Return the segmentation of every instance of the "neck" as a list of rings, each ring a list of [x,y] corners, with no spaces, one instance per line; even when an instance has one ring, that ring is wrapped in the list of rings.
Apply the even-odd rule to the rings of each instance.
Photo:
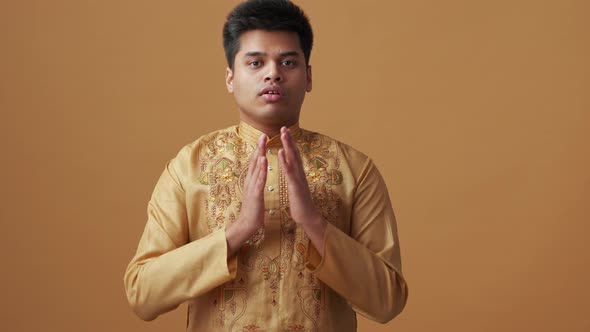
[[[272,124],[267,124],[256,122],[249,121],[249,119],[245,119],[241,117],[241,120],[247,123],[251,126],[264,133],[270,138],[272,138],[280,134],[280,130],[282,126],[289,127],[294,125],[299,121],[296,119],[282,123]]]

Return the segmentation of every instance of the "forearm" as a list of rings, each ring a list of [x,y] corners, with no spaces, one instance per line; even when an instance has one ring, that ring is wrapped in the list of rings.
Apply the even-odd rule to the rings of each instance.
[[[149,252],[149,244],[145,251],[141,245],[136,256],[129,265],[125,274],[125,286],[129,303],[138,316],[145,320],[152,320],[161,314],[171,310],[187,300],[200,295],[234,278],[237,267],[237,259],[227,259],[227,246],[223,231],[217,231],[205,237],[159,255]]]
[[[378,322],[384,323],[391,320],[402,311],[407,300],[407,285],[401,273],[399,264],[395,264],[396,259],[385,260],[332,225],[326,227],[323,258],[315,246],[310,248],[308,252],[308,268],[323,282],[351,303],[355,310],[367,317]],[[367,285],[360,291],[358,285]],[[379,253],[383,255],[388,253]]]
[[[324,257],[324,239],[327,226],[328,222],[318,213],[310,218],[304,223],[301,224],[301,226],[308,237],[311,243],[315,248],[320,257]]]

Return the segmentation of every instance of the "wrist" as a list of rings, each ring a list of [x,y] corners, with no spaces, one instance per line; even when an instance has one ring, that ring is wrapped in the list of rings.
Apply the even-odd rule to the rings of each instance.
[[[248,224],[242,221],[238,217],[238,219],[229,225],[226,229],[226,234],[231,237],[235,239],[242,244],[250,238],[257,231],[252,229]]]
[[[317,211],[303,218],[301,218],[300,226],[305,230],[312,229],[316,229],[319,227],[323,227],[327,222],[319,212],[320,211]]]
[[[318,210],[314,208],[313,211],[311,211],[307,214],[297,219],[300,219],[295,221],[300,224],[302,226],[316,226],[321,224],[325,222],[324,218],[323,217]]]
[[[251,226],[250,228],[246,223],[242,222],[238,219],[227,227],[225,231],[228,248],[228,256],[231,256],[241,248],[245,242],[249,239],[255,234],[257,230],[253,230]]]

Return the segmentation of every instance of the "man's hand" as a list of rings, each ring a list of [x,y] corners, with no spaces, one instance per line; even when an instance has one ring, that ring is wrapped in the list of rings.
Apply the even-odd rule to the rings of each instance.
[[[266,142],[266,135],[261,135],[258,140],[257,147],[251,159],[244,185],[243,197],[241,210],[238,219],[226,229],[226,238],[228,246],[228,258],[234,255],[244,243],[256,233],[260,228],[264,226],[264,215],[265,211],[264,200],[264,187],[266,182],[267,172],[267,160],[265,156]]]
[[[281,127],[281,140],[284,148],[279,150],[279,160],[283,171],[287,179],[290,214],[294,221],[302,227],[319,253],[323,256],[324,235],[327,224],[313,203],[311,193],[310,193],[301,157],[295,142],[289,131],[286,127]]]

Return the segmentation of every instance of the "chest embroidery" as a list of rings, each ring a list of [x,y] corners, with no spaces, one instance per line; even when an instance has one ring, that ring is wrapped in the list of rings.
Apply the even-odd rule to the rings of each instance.
[[[289,273],[294,277],[293,286],[297,287],[296,296],[305,315],[317,326],[323,297],[319,281],[311,282],[307,280],[315,280],[314,276],[305,270],[305,260],[306,252],[309,247],[309,239],[302,230],[290,217],[286,178],[279,169],[280,255],[273,258],[265,256],[261,245],[264,240],[264,228],[260,229],[238,252],[239,272],[263,279],[268,291],[268,303],[274,306],[278,304],[281,280]],[[254,145],[248,144],[233,132],[220,132],[206,139],[199,155],[200,174],[199,182],[209,190],[205,204],[209,232],[221,229],[238,218],[241,208],[241,197],[250,157],[255,149]],[[341,216],[342,202],[338,192],[338,187],[343,181],[340,165],[339,149],[334,141],[312,132],[303,131],[297,142],[299,147],[313,202],[327,221],[333,223],[337,222]],[[241,285],[229,284],[220,288],[220,296],[216,301],[222,320],[229,319],[233,327],[246,310],[246,295],[248,291]],[[293,325],[293,330],[304,330],[304,325]],[[243,328],[252,329],[256,326],[250,325]],[[227,315],[229,307],[231,314]]]
[[[200,168],[201,174],[199,179],[200,183],[209,186],[209,197],[205,202],[205,206],[207,213],[207,221],[210,232],[224,227],[226,221],[231,222],[235,221],[241,208],[241,202],[238,198],[244,183],[246,173],[248,156],[254,151],[253,147],[247,144],[234,133],[223,133],[216,136],[212,139],[204,144],[204,151],[200,157]]]

